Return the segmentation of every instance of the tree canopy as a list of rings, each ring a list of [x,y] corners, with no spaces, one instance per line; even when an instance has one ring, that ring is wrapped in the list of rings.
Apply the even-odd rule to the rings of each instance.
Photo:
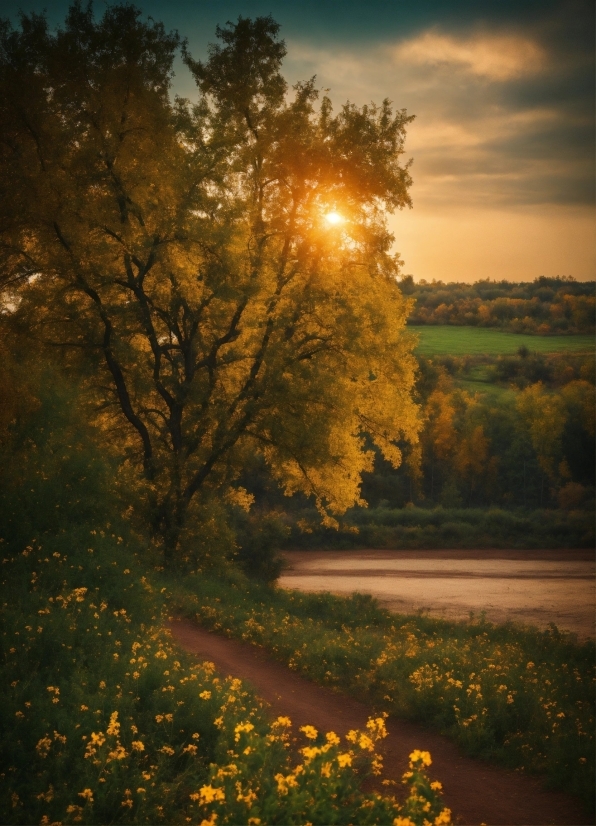
[[[418,417],[411,395],[415,369],[411,339],[404,329],[408,306],[397,285],[399,265],[385,221],[386,212],[409,205],[410,172],[402,160],[408,115],[385,102],[360,108],[347,102],[335,114],[328,96],[319,97],[314,78],[288,89],[280,69],[286,49],[272,18],[243,19],[221,28],[205,62],[194,60],[181,38],[130,5],[112,5],[98,22],[90,7],[73,4],[62,29],[51,32],[43,15],[23,15],[18,30],[3,22],[0,31],[0,276],[6,317],[19,320],[33,340],[57,347],[71,364],[83,364],[87,391],[95,400],[95,415],[128,467],[140,470],[137,484],[148,504],[153,533],[162,537],[167,556],[175,554],[193,509],[214,496],[240,502],[247,499],[234,483],[249,454],[258,451],[288,495],[300,491],[314,498],[325,521],[359,501],[361,474],[372,466],[367,437],[395,467],[402,460],[396,441],[417,439]],[[173,61],[179,49],[199,88],[195,103],[171,95]]]

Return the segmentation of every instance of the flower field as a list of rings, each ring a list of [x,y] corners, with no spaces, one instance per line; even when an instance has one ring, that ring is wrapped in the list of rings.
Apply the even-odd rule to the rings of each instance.
[[[382,762],[376,747],[385,734],[384,717],[371,718],[365,732],[351,731],[343,741],[332,732],[318,733],[311,725],[294,732],[288,717],[272,721],[238,679],[219,679],[210,663],[197,664],[174,649],[161,624],[168,611],[166,590],[155,586],[119,537],[79,527],[69,535],[48,536],[12,553],[4,546],[2,586],[9,598],[3,605],[2,710],[0,820],[16,824],[194,823],[210,826],[217,824],[392,824],[407,826],[450,823],[450,814],[441,804],[438,784],[430,782],[426,772],[431,757],[425,752],[413,752],[399,804],[389,788],[386,796],[361,791],[361,779],[381,772]]]
[[[376,607],[373,598],[356,595],[347,598],[211,582],[196,578],[191,587],[172,592],[172,603],[177,610],[197,619],[205,627],[263,646],[296,671],[316,681],[367,699],[381,712],[426,722],[452,737],[471,754],[498,761],[506,766],[545,775],[550,785],[578,794],[589,805],[593,805],[594,777],[594,644],[579,645],[553,628],[546,632],[509,625],[498,626],[485,622],[452,623],[423,616],[391,614]]]

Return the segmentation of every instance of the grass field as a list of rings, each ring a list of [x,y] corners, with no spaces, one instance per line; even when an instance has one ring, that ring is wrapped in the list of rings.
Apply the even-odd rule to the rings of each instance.
[[[487,328],[463,327],[445,325],[429,326],[413,325],[407,328],[419,336],[417,351],[424,356],[443,355],[459,356],[480,354],[495,355],[513,354],[524,344],[531,352],[548,353],[566,351],[594,351],[595,338],[591,335],[547,336],[534,336],[504,332]]]

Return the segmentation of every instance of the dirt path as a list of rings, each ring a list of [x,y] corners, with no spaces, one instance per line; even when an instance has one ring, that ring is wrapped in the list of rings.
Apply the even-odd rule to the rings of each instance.
[[[468,758],[449,740],[418,725],[391,719],[388,724],[388,736],[384,742],[385,777],[398,780],[406,769],[409,752],[416,748],[430,751],[433,759],[431,775],[443,783],[445,804],[453,811],[454,822],[474,826],[483,823],[489,826],[545,826],[552,824],[583,826],[594,822],[575,799],[563,794],[543,790],[539,781]],[[213,634],[188,621],[176,620],[169,624],[175,641],[186,651],[213,662],[221,673],[244,679],[254,688],[256,694],[270,704],[273,715],[288,715],[296,728],[301,725],[311,724],[321,730],[344,734],[350,729],[364,727],[373,709],[355,700],[310,682],[269,657],[263,649]]]

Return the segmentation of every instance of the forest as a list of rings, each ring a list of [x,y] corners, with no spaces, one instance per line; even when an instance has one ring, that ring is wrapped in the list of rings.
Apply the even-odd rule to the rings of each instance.
[[[591,281],[577,281],[570,276],[554,277],[541,276],[529,282],[479,280],[472,284],[450,282],[415,280],[410,274],[401,279],[401,290],[415,300],[409,319],[411,325],[460,325],[496,328],[518,333],[545,335],[556,334],[593,333],[595,317],[595,283]]]

